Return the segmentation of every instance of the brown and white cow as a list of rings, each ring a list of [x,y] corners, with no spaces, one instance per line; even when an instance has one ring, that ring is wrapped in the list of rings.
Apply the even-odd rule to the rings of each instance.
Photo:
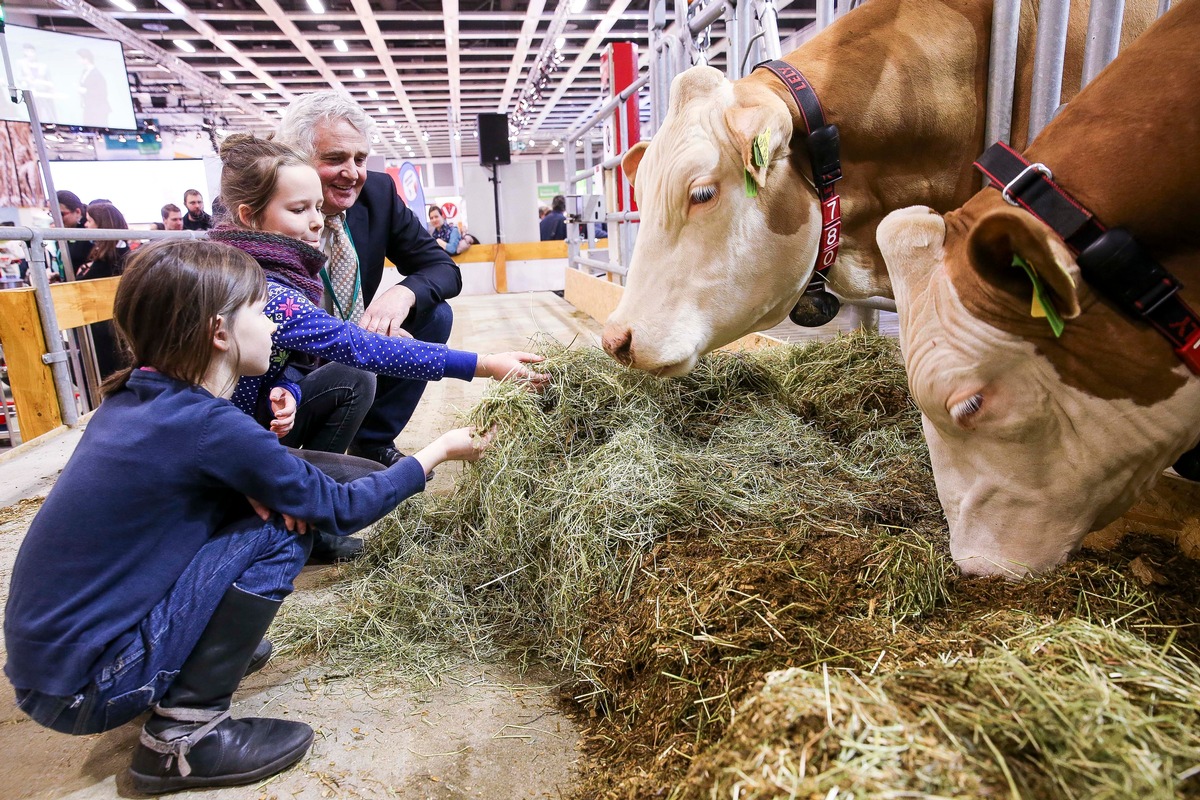
[[[821,219],[796,107],[780,81],[763,69],[732,83],[715,69],[699,66],[678,75],[673,84],[668,116],[651,142],[631,148],[622,165],[634,186],[642,221],[623,298],[604,329],[603,346],[615,358],[638,368],[672,376],[688,372],[701,354],[782,321],[797,303],[813,272]],[[827,119],[839,126],[844,177],[837,185],[842,198],[843,244],[829,281],[834,290],[848,299],[891,294],[891,284],[875,243],[875,228],[888,211],[919,203],[945,212],[963,204],[981,185],[969,166],[983,146],[992,2],[984,0],[870,0],[785,58],[804,73],[819,94]],[[1027,1],[1023,4],[1013,129],[1016,147],[1024,147],[1037,8]],[[1072,4],[1063,98],[1071,97],[1079,88],[1088,3]],[[770,164],[755,171],[761,188],[756,199],[745,196],[744,170],[751,166],[751,139],[770,129]],[[1125,13],[1123,39],[1130,40],[1154,19],[1156,0],[1130,0]]]
[[[996,189],[984,189],[961,208],[942,217],[923,207],[894,211],[878,228],[878,240],[892,275],[900,317],[902,345],[912,393],[922,412],[939,495],[949,521],[952,557],[966,573],[1020,575],[1054,567],[1075,550],[1085,534],[1122,515],[1177,457],[1200,440],[1200,380],[1176,357],[1170,344],[1148,325],[1124,314],[1083,281],[1078,263],[1057,235],[1025,210],[1007,204]],[[1184,0],[1136,41],[1046,128],[1025,154],[1028,161],[1045,163],[1058,183],[1108,227],[1125,227],[1146,250],[1184,283],[1183,298],[1194,308],[1200,306],[1200,41],[1200,0]],[[1046,319],[1031,317],[1032,285],[1020,267],[1012,267],[1014,252],[1034,266],[1066,321],[1061,338],[1055,338]]]

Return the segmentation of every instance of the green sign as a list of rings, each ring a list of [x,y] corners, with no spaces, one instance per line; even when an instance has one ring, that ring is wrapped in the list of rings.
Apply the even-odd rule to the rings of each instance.
[[[550,201],[557,195],[564,194],[562,185],[558,183],[552,183],[548,184],[537,184],[537,194],[539,201]]]

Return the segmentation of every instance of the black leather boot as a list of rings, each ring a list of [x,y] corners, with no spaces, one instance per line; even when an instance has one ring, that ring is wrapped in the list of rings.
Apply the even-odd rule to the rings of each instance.
[[[273,651],[273,646],[271,642],[265,638],[260,641],[255,650],[247,667],[245,675],[249,675],[258,671],[264,667],[269,660]]]
[[[200,639],[144,727],[129,770],[136,790],[155,795],[190,788],[240,785],[260,780],[289,767],[307,752],[313,740],[312,728],[303,723],[262,718],[233,719],[228,715],[232,697],[281,604],[231,587],[225,594]]]
[[[364,548],[364,543],[361,538],[346,536],[336,536],[313,528],[310,534],[313,538],[313,545],[307,563],[312,564],[330,564],[352,560],[360,556]]]

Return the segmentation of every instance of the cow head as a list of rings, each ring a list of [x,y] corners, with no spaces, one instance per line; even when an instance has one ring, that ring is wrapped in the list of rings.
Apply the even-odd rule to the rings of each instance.
[[[944,219],[923,206],[892,212],[878,228],[878,241],[893,281],[900,318],[901,340],[912,396],[921,410],[938,493],[949,523],[952,556],[965,573],[1017,577],[1050,569],[1071,555],[1086,534],[1120,516],[1169,464],[1196,442],[1198,386],[1158,335],[1125,319],[1089,292],[1069,251],[1051,231],[1024,211],[998,203],[977,214],[958,212]],[[1062,338],[1054,338],[1047,321],[1031,316],[1032,284],[1021,268],[1012,266],[1014,252],[1034,266],[1066,325]]]
[[[622,363],[663,375],[679,375],[691,371],[700,355],[749,333],[773,325],[785,317],[807,285],[815,261],[820,217],[815,193],[798,173],[800,156],[794,162],[790,147],[793,131],[791,107],[761,83],[731,83],[716,69],[698,65],[675,77],[668,115],[651,142],[637,145],[626,154],[622,167],[633,185],[642,220],[623,297],[604,328],[603,347]],[[768,131],[765,164],[754,158],[754,140]],[[747,181],[755,183],[758,196],[748,196]]]

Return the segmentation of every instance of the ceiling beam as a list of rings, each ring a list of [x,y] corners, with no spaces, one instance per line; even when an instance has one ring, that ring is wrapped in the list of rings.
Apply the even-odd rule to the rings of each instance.
[[[455,120],[455,125],[460,120],[462,100],[461,85],[462,76],[460,71],[459,52],[459,0],[442,0],[444,23],[447,70],[446,78],[450,95],[449,119]]]
[[[531,0],[515,46],[516,48],[500,99],[496,107],[496,113],[507,113],[530,50],[540,22],[542,18],[546,0]]]
[[[420,135],[420,126],[406,92],[372,9],[368,0],[352,0],[352,4],[362,26],[369,38],[375,53],[388,78],[397,102],[399,103],[413,133],[426,158],[431,156],[426,142]]]

